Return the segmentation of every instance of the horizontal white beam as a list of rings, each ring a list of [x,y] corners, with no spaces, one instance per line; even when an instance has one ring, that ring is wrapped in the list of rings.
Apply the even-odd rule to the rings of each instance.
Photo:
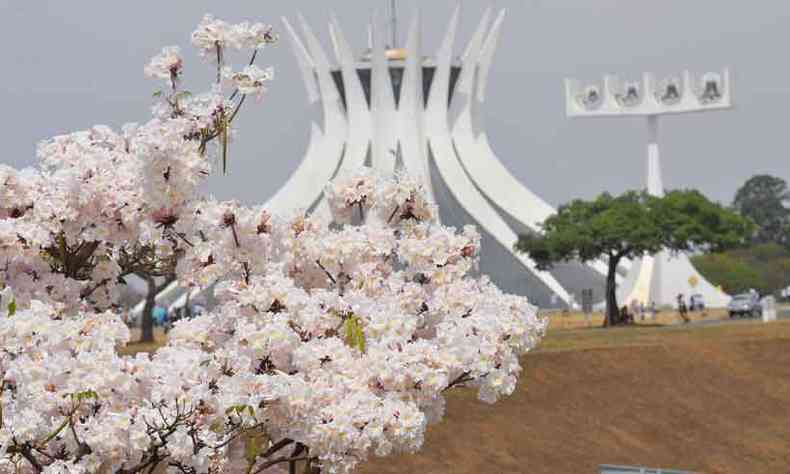
[[[565,79],[566,115],[571,118],[585,117],[643,116],[702,112],[732,108],[732,86],[728,69],[724,69],[721,74],[711,72],[694,79],[688,71],[684,71],[681,78],[672,79],[668,78],[657,83],[652,74],[645,73],[641,81],[627,82],[621,81],[615,76],[604,76],[603,85],[593,84],[583,85],[580,81],[573,79]]]

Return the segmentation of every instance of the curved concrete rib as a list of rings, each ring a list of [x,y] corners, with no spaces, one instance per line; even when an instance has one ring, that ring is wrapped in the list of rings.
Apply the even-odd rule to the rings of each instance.
[[[345,89],[346,107],[348,126],[348,131],[346,147],[339,174],[351,172],[360,168],[364,165],[370,147],[372,130],[371,123],[371,114],[357,71],[357,66],[353,52],[335,16],[332,14],[331,23],[337,46],[338,61],[341,67],[341,72]]]
[[[497,212],[477,189],[461,165],[452,139],[449,132],[446,102],[441,103],[447,96],[453,44],[457,25],[457,9],[438,54],[434,83],[438,88],[430,92],[427,131],[430,150],[441,178],[446,183],[453,183],[448,188],[457,201],[477,223],[482,228],[487,232],[501,245],[513,254],[514,258],[527,268],[567,304],[570,302],[569,294],[550,273],[538,270],[534,263],[523,255],[514,252],[512,248],[518,237]],[[474,149],[468,150],[461,147],[460,154],[474,153]],[[475,65],[476,60],[469,63]]]
[[[471,83],[456,90],[463,107],[453,129],[453,140],[457,149],[464,151],[459,153],[459,158],[479,189],[493,202],[515,219],[536,232],[541,231],[540,224],[547,218],[555,213],[555,209],[531,191],[512,175],[495,154],[485,132],[475,133],[475,123],[481,123],[479,119],[472,118],[477,114],[485,93],[485,86],[501,31],[506,10],[501,10],[495,21],[481,49],[471,45],[468,63],[478,65],[476,90]],[[604,262],[594,262],[589,265],[602,275],[606,275],[608,269]],[[474,69],[465,67],[468,72]]]
[[[477,28],[473,34],[465,50],[463,57],[463,66],[455,88],[455,94],[461,94],[466,98],[470,96],[474,85],[477,72],[477,65],[480,56],[484,38],[488,29],[488,25],[491,12],[491,8],[486,8],[482,16]]]
[[[320,97],[317,84],[313,74],[314,66],[312,59],[306,49],[300,38],[286,18],[282,17],[281,19],[290,37],[293,51],[298,65],[304,81],[308,98],[308,103],[312,104],[317,101]]]
[[[473,128],[473,115],[480,104],[476,99],[481,93],[479,87],[475,96],[472,82],[476,65],[481,64],[477,73],[480,82],[488,73],[482,65],[491,65],[504,15],[504,9],[498,16],[482,48],[477,44],[471,45],[469,57],[463,68],[462,78],[456,91],[460,103],[464,104],[453,128],[452,135],[457,149],[464,151],[459,154],[462,163],[481,191],[506,212],[536,232],[540,230],[539,224],[556,212],[554,208],[533,193],[511,174],[494,153],[489,144],[484,132],[477,138]],[[467,76],[470,80],[465,83],[461,81]]]
[[[375,17],[373,23],[373,36],[371,83],[371,113],[373,120],[373,129],[372,162],[373,168],[386,173],[392,173],[395,168],[395,157],[391,152],[397,149],[397,139],[392,132],[397,126],[397,119],[392,82],[385,50],[385,42],[383,29]]]
[[[315,76],[310,73],[308,82],[317,79],[324,112],[324,123],[323,130],[315,123],[311,124],[310,140],[304,158],[296,170],[268,202],[267,206],[272,212],[281,213],[289,212],[295,209],[309,207],[321,199],[324,187],[331,178],[343,153],[345,130],[345,121],[339,102],[339,95],[329,73],[328,62],[315,37],[301,18],[310,49],[309,53],[304,49],[299,38],[287,20],[282,18],[286,28],[290,33],[295,45],[294,50],[298,58],[304,53],[314,66]]]
[[[324,119],[324,134],[328,136],[335,136],[337,141],[343,141],[346,134],[347,124],[339,92],[330,72],[330,65],[326,54],[317,38],[303,16],[299,15],[300,22],[306,38],[309,52],[313,60],[323,107]]]
[[[309,143],[302,162],[279,190],[267,201],[266,206],[273,213],[283,214],[298,209],[308,209],[315,204],[317,200],[321,198],[324,187],[331,178],[342,153],[342,143],[339,149],[334,150],[334,156],[327,156],[327,144],[331,145],[331,139],[322,134],[318,125],[312,122]]]
[[[501,32],[501,27],[505,17],[506,10],[502,9],[498,14],[487,36],[483,45],[480,58],[478,63],[479,67],[477,87],[476,93],[478,102],[482,103],[485,99],[485,93],[487,89],[487,84],[494,55]]]
[[[518,260],[566,303],[571,303],[568,293],[550,273],[538,270],[534,262],[522,255],[513,251],[512,248],[518,238],[517,234],[513,231],[496,211],[478,191],[459,163],[452,141],[449,136],[429,136],[429,145],[441,178],[445,182],[454,184],[448,188],[458,202],[476,222],[476,224],[484,229],[500,244],[511,252],[514,257]]]
[[[436,58],[437,63],[429,94],[425,115],[426,130],[436,133],[443,132],[449,135],[447,99],[449,95],[450,72],[452,49],[455,39],[459,16],[460,4],[452,14],[448,28]]]
[[[406,46],[407,54],[398,110],[398,121],[399,125],[398,136],[404,166],[409,174],[422,182],[431,201],[436,202],[430,178],[430,172],[427,157],[427,143],[424,127],[424,104],[422,62],[422,56],[420,48],[420,20],[418,12],[414,17],[409,29]]]

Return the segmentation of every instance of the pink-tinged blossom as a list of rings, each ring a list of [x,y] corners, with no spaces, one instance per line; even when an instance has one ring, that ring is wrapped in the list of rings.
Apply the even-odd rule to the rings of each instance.
[[[249,65],[244,67],[241,71],[235,72],[227,68],[223,72],[224,76],[236,87],[240,94],[247,95],[256,95],[260,98],[266,91],[265,84],[274,79],[274,69],[270,67],[265,69],[262,69],[255,65]]]
[[[200,192],[216,155],[208,145],[220,132],[230,134],[227,115],[239,105],[216,85],[205,93],[162,100],[150,121],[115,130],[103,125],[45,140],[38,148],[40,167],[21,171],[0,165],[0,473],[139,472],[156,464],[173,472],[247,472],[297,449],[324,473],[348,473],[367,458],[420,450],[428,426],[444,417],[446,390],[458,386],[474,387],[482,401],[493,402],[512,393],[521,371],[519,357],[537,346],[547,325],[524,297],[504,294],[486,278],[469,276],[478,263],[481,236],[470,226],[459,231],[438,224],[436,209],[417,180],[405,175],[383,176],[365,167],[339,178],[325,187],[335,222],[298,210],[276,216],[264,207],[202,197]],[[183,287],[214,288],[217,304],[209,313],[176,322],[165,346],[152,354],[122,355],[117,350],[130,341],[130,331],[115,311],[121,283],[130,272],[173,271]],[[207,16],[191,37],[205,55],[219,46],[258,48],[273,41],[270,29],[260,24],[231,25]],[[166,79],[180,63],[168,48],[147,67],[152,75]],[[241,94],[254,93],[267,72],[249,67],[245,79],[233,78]],[[257,458],[250,459],[252,440],[257,440]],[[262,472],[286,472],[280,463]]]
[[[175,83],[180,75],[183,67],[183,60],[180,54],[180,48],[176,46],[170,46],[162,49],[160,53],[153,57],[143,70],[148,77],[163,79],[169,82]]]
[[[269,45],[274,44],[278,41],[279,37],[271,25],[260,23],[253,23],[243,22],[238,24],[234,25],[235,33],[237,35],[239,43],[244,47],[251,49],[262,49]]]
[[[368,210],[372,209],[377,203],[377,196],[376,191],[379,186],[380,177],[370,168],[361,168],[355,172],[344,176],[327,185],[324,192],[336,222],[350,223],[356,214],[360,220],[364,220]]]
[[[197,47],[201,55],[207,56],[214,53],[217,47],[223,48],[228,47],[240,48],[242,46],[236,31],[233,25],[221,20],[215,18],[207,13],[192,34],[191,39],[192,44]]]

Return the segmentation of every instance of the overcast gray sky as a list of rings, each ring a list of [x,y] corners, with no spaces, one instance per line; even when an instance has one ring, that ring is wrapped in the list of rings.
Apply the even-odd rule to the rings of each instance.
[[[644,70],[664,75],[687,69],[702,72],[729,66],[734,74],[736,110],[697,115],[675,116],[662,120],[661,139],[665,186],[669,188],[696,187],[714,199],[730,203],[736,188],[754,173],[768,173],[790,180],[787,112],[790,108],[790,2],[786,0],[502,0],[492,1],[463,0],[461,33],[455,49],[460,52],[487,4],[509,9],[492,74],[484,113],[491,144],[506,166],[531,189],[555,206],[576,197],[590,198],[604,190],[616,192],[643,186],[645,163],[645,124],[639,119],[570,121],[564,117],[563,77],[595,79],[606,73],[619,72],[636,79]],[[189,46],[189,34],[205,12],[233,22],[247,20],[271,22],[282,31],[280,17],[303,12],[329,45],[326,24],[331,9],[337,14],[347,36],[361,50],[366,44],[365,25],[374,9],[384,9],[384,0],[335,0],[117,1],[0,0],[0,127],[3,145],[1,162],[18,167],[34,164],[34,146],[40,139],[101,123],[117,127],[126,122],[147,120],[152,92],[159,84],[143,77],[143,64],[164,45],[179,44],[185,51],[188,87],[206,83],[208,69]],[[229,175],[212,177],[209,190],[219,198],[262,203],[287,178],[304,155],[310,120],[319,118],[317,112],[306,104],[305,91],[285,35],[280,46],[266,50],[259,63],[276,67],[277,77],[265,102],[248,107],[240,123],[241,138],[234,146]],[[402,21],[405,25],[418,3],[422,11],[425,48],[435,51],[456,0],[399,0]]]

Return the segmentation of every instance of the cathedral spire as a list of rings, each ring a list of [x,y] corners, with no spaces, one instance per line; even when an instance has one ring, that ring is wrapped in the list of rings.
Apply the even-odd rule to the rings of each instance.
[[[390,37],[391,44],[388,46],[391,48],[397,48],[398,32],[398,24],[397,17],[396,0],[390,0],[389,7],[389,14],[390,32],[391,38]]]

